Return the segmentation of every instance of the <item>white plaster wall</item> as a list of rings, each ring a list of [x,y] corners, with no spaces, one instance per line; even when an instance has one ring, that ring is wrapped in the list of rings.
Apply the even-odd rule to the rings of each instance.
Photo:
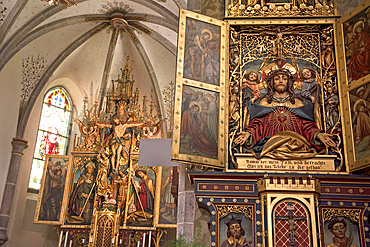
[[[0,73],[0,127],[1,125],[0,132],[0,171],[0,204],[2,201],[4,188],[8,171],[12,148],[11,144],[12,138],[14,138],[16,134],[16,130],[18,119],[19,105],[20,101],[21,81],[21,64],[19,56],[15,56],[3,69]]]
[[[49,246],[57,246],[57,235],[56,231],[53,231],[53,226],[33,224],[34,215],[36,207],[36,199],[26,199],[28,198],[38,198],[35,196],[27,196],[27,191],[34,149],[35,148],[36,138],[41,112],[43,98],[48,90],[56,86],[62,86],[67,90],[71,97],[73,105],[73,110],[72,114],[75,118],[76,109],[80,110],[83,106],[82,102],[83,96],[81,91],[76,84],[76,80],[70,71],[67,71],[60,74],[57,78],[53,78],[44,88],[38,97],[32,110],[27,124],[24,138],[29,141],[29,148],[24,153],[21,164],[14,198],[12,211],[10,216],[11,220],[8,226],[8,233],[9,239],[4,246],[26,246],[30,247]],[[69,155],[72,147],[73,137],[76,130],[78,133],[78,128],[74,128],[70,136]]]

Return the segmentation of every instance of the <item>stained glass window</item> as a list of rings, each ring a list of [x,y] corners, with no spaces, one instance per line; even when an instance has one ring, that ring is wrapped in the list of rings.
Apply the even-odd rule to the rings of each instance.
[[[54,88],[48,91],[44,99],[39,126],[36,142],[29,182],[29,189],[39,190],[43,171],[45,156],[49,154],[62,155],[66,154],[66,149],[68,141],[70,120],[71,116],[71,99],[65,89],[58,87],[59,88]]]

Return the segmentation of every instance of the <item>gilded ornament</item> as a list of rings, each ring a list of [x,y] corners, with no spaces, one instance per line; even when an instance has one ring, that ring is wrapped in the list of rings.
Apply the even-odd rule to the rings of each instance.
[[[253,208],[252,206],[248,206],[230,205],[216,205],[217,209],[219,218],[220,218],[224,217],[230,213],[241,213],[245,216],[250,219],[253,219]]]
[[[322,215],[324,222],[329,221],[334,217],[346,217],[353,221],[359,224],[361,211],[360,209],[341,209],[331,208],[329,209],[323,209],[322,214]]]

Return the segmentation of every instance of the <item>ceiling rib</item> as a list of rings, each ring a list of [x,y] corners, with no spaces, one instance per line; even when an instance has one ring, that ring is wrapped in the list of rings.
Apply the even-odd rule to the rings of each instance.
[[[75,50],[81,45],[95,35],[110,25],[109,23],[101,23],[80,36],[75,40],[66,48],[62,51],[58,57],[54,60],[46,70],[32,92],[22,115],[20,116],[17,131],[16,138],[23,138],[26,127],[30,114],[35,103],[39,95],[49,78],[65,59]]]
[[[101,83],[99,93],[99,97],[98,112],[100,112],[101,111],[105,95],[106,95],[106,90],[108,82],[108,79],[114,55],[114,50],[115,50],[119,34],[119,30],[115,28],[112,34],[108,50],[104,69]]]

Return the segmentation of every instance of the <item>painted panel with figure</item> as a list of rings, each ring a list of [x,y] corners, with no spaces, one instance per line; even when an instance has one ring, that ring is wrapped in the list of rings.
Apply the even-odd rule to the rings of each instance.
[[[171,226],[176,227],[177,225],[177,207],[174,196],[171,193],[171,188],[173,181],[173,167],[171,166],[163,166],[162,168],[161,187],[160,198],[159,213],[159,217],[158,224],[161,225],[166,225],[167,227]]]
[[[355,152],[355,159],[358,160],[364,159],[370,157],[370,94],[369,96],[370,89],[370,82],[364,85],[349,92],[349,97],[351,109],[351,114],[353,133],[353,140]]]
[[[71,185],[70,196],[67,208],[66,225],[80,225],[80,227],[84,225],[90,225],[93,212],[94,201],[95,195],[96,180],[98,167],[97,160],[91,157],[75,157],[74,160]]]
[[[364,208],[359,208],[333,207],[322,207],[322,225],[324,236],[324,246],[329,247],[343,246],[350,247],[357,247],[364,246],[363,225],[367,218],[363,216],[364,212]]]
[[[228,123],[227,93],[227,73],[228,61],[227,57],[228,49],[228,23],[214,18],[185,10],[180,10],[176,80],[174,112],[174,127],[172,139],[172,160],[187,163],[202,165],[210,167],[224,168],[227,161],[227,129],[223,126]]]
[[[200,21],[187,17],[186,20],[185,54],[184,63],[184,78],[185,78],[215,85],[220,85],[220,80],[219,74],[220,68],[220,36],[221,28],[218,26]]]
[[[370,73],[370,7],[366,8],[349,19],[343,24],[344,46],[346,60],[347,72],[347,79],[349,84],[364,77]]]
[[[139,158],[135,156],[131,158],[130,173],[128,187],[127,191],[126,208],[122,213],[125,215],[122,225],[124,227],[128,226],[133,227],[150,227],[155,225],[154,221],[155,219],[154,215],[158,213],[158,204],[155,199],[158,198],[158,177],[158,173],[159,167],[139,167],[137,162]]]
[[[250,214],[248,218],[244,213],[230,213],[224,217],[220,219],[219,242],[219,246],[224,247],[230,247],[234,246],[239,247],[249,247],[253,246],[253,224],[252,219]],[[252,208],[252,206],[249,207]]]
[[[70,177],[71,170],[72,164],[72,156],[52,155],[53,156],[47,155],[45,160],[44,169],[38,200],[35,214],[34,223],[51,224],[60,224],[62,223],[65,210],[65,206],[67,202],[68,184]]]
[[[180,137],[180,153],[217,159],[218,151],[219,121],[219,93],[184,85],[182,99],[182,111]]]

